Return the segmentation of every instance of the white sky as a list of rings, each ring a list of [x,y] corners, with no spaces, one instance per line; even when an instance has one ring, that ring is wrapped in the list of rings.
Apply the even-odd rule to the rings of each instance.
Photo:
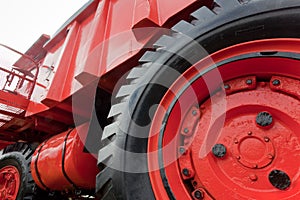
[[[21,0],[0,0],[0,43],[5,44],[19,51],[24,52],[38,39],[41,34],[47,34],[51,36],[59,29],[62,24],[87,2],[89,1],[87,0]]]

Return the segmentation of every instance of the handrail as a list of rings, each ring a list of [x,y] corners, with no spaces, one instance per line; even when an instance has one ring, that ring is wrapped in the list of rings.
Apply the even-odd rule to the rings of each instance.
[[[34,59],[27,55],[8,46],[0,43],[0,47],[1,46],[14,52],[20,55],[25,57],[26,58],[30,60],[37,66],[38,66],[38,64]]]
[[[11,74],[18,77],[30,82],[33,82],[33,79],[25,78],[27,77],[23,78],[25,77],[21,75],[13,72],[4,68],[0,66],[0,71],[3,71],[7,73]]]
[[[32,83],[32,87],[29,92],[27,98],[30,99],[33,93],[35,86],[36,84],[37,86],[37,80],[40,68],[39,62],[37,62],[32,58],[29,56],[6,45],[0,43],[0,47],[1,46],[17,54],[18,54],[24,58],[30,60],[34,65],[34,67],[29,71],[34,71],[32,70],[36,69],[36,72],[33,79],[32,80],[27,78],[26,77],[28,75],[25,75],[25,77],[20,75],[16,73],[12,73],[14,72],[8,70],[1,67],[0,66],[0,70],[18,77],[23,79],[24,80],[28,81]],[[14,70],[22,69],[20,68],[15,66]],[[11,67],[13,67],[12,65]]]

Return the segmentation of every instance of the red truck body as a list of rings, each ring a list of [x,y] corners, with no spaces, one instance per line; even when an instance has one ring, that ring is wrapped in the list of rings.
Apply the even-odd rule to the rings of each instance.
[[[0,150],[0,199],[84,199],[95,198],[103,200],[130,199],[267,199],[300,199],[299,168],[300,84],[299,55],[300,2],[290,0],[229,0],[90,0],[61,27],[51,38],[43,34],[24,54],[4,45],[0,45]]]
[[[26,119],[30,118],[29,122],[23,123],[19,128],[26,125],[25,131],[29,129],[45,133],[41,136],[36,134],[31,134],[29,138],[24,138],[18,134],[4,132],[10,127],[2,128],[3,141],[34,140],[38,140],[51,135],[59,133],[74,123],[71,115],[77,115],[80,122],[89,120],[91,112],[84,107],[80,107],[72,108],[72,97],[77,95],[81,96],[81,92],[96,82],[105,90],[112,92],[117,81],[124,73],[134,66],[138,64],[138,57],[145,49],[149,48],[154,35],[167,30],[174,22],[173,18],[181,17],[180,13],[183,9],[192,7],[201,2],[195,1],[179,1],[175,4],[165,1],[142,1],[120,1],[116,2],[112,1],[89,1],[63,25],[51,39],[45,35],[41,36],[33,46],[13,65],[20,70],[35,72],[33,64],[38,65],[39,70],[38,74],[33,81],[35,88],[27,103],[22,94],[16,97],[8,93],[4,93],[0,96],[7,102],[11,102],[9,99],[13,98],[17,103],[25,112],[23,114]],[[48,128],[45,122],[49,119],[53,124]],[[31,126],[27,124],[31,122]],[[4,146],[8,143],[4,142]]]
[[[14,63],[1,68],[3,88],[0,101],[4,108],[0,110],[1,125],[0,130],[1,138],[0,147],[4,148],[8,145],[19,141],[34,142],[43,142],[36,152],[40,157],[38,162],[35,154],[32,164],[33,176],[39,186],[44,189],[50,188],[56,190],[63,190],[72,186],[61,170],[44,175],[49,179],[44,183],[40,183],[44,176],[38,174],[37,165],[43,171],[47,170],[47,166],[62,165],[61,161],[63,142],[70,127],[85,126],[80,137],[82,143],[79,147],[75,145],[68,147],[70,153],[66,158],[70,164],[75,156],[79,156],[77,147],[83,150],[89,130],[88,123],[92,118],[93,104],[96,93],[96,88],[99,87],[109,93],[113,92],[118,81],[125,73],[138,64],[138,59],[147,49],[151,48],[154,41],[162,34],[170,31],[169,28],[180,19],[188,16],[182,11],[193,10],[201,4],[208,3],[195,0],[180,0],[175,4],[170,1],[152,1],[144,0],[130,1],[90,0],[59,29],[52,38],[44,34],[23,54],[3,45],[4,55],[12,53],[18,55]],[[84,176],[76,178],[80,187],[90,188],[95,185],[95,181],[84,181]],[[80,162],[78,167],[69,168],[69,176],[74,176],[80,169],[83,173],[87,168],[80,167]],[[94,166],[89,176],[95,177],[97,173],[95,154],[89,160]],[[6,85],[14,81],[18,82],[13,89],[6,90]],[[28,87],[25,93],[21,93],[19,82],[24,82],[21,87]],[[38,152],[44,149],[50,149],[50,146],[57,150]],[[88,162],[82,153],[83,162]],[[81,103],[83,96],[85,103]],[[47,140],[54,135],[54,139]],[[54,186],[57,181],[61,183]],[[55,158],[51,162],[50,157]]]
[[[191,9],[201,2],[195,0],[187,1],[179,1],[174,4],[167,1],[151,1],[143,0],[139,1],[120,1],[116,2],[112,1],[90,1],[63,25],[51,39],[45,35],[41,36],[33,46],[14,65],[19,69],[32,72],[34,63],[38,64],[39,70],[33,93],[30,97],[28,102],[23,105],[22,101],[23,97],[19,95],[17,98],[8,93],[1,95],[4,99],[8,100],[13,97],[25,112],[24,118],[30,118],[32,126],[27,125],[27,129],[44,132],[43,136],[33,134],[28,138],[23,138],[16,134],[15,138],[11,138],[11,134],[3,134],[6,130],[2,130],[3,140],[11,141],[26,140],[38,140],[44,137],[62,132],[69,126],[74,124],[72,117],[76,115],[79,121],[88,121],[91,113],[86,107],[81,108],[79,105],[72,109],[72,97],[77,95],[82,96],[82,92],[96,82],[106,91],[112,92],[117,82],[123,74],[138,64],[138,56],[148,48],[150,47],[154,35],[161,34],[173,25],[176,17],[182,17],[180,11],[187,9]],[[44,121],[50,120],[53,124],[48,128]],[[33,59],[33,61],[28,61],[27,57]],[[4,138],[9,135],[10,138]]]

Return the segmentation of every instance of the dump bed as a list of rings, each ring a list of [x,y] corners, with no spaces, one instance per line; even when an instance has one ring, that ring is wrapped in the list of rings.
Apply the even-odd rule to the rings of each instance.
[[[153,42],[161,35],[165,33],[176,22],[175,18],[182,15],[181,11],[185,9],[191,9],[201,2],[194,0],[178,0],[175,4],[171,4],[166,1],[156,1],[140,0],[132,1],[90,0],[63,25],[52,38],[42,35],[24,55],[9,48],[4,48],[12,54],[18,55],[7,63],[8,56],[0,51],[0,75],[1,79],[0,86],[0,140],[11,141],[23,140],[28,141],[42,141],[47,138],[90,120],[97,88],[103,90],[109,94],[113,92],[116,85],[122,76],[131,69],[139,64],[138,60],[147,49],[152,47]]]

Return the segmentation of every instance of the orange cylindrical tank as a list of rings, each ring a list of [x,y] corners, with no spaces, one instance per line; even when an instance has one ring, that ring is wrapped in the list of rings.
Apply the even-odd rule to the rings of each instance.
[[[95,186],[95,178],[98,172],[97,163],[97,156],[88,152],[84,152],[84,145],[89,127],[89,122],[80,126],[57,135],[42,143],[36,150],[32,158],[31,167],[32,175],[34,180],[40,188],[51,190],[65,190],[77,188],[84,189],[93,189]]]

